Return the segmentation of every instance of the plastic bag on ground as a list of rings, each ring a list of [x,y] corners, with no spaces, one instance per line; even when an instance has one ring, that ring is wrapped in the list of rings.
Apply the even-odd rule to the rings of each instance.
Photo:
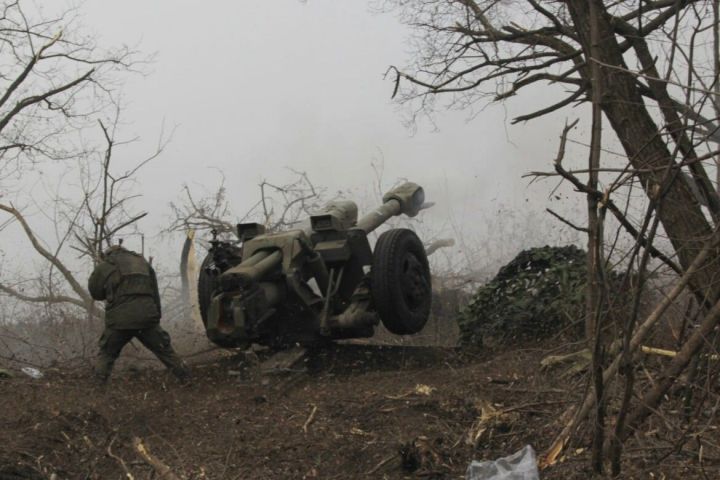
[[[466,472],[466,480],[539,480],[539,474],[535,452],[530,445],[526,445],[524,448],[513,454],[493,461],[472,461]]]
[[[37,379],[43,378],[43,373],[39,370],[35,368],[31,367],[23,367],[22,366],[21,371],[32,378]]]

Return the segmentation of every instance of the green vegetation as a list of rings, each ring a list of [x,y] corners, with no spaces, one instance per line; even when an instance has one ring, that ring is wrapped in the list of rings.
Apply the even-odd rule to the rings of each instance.
[[[562,247],[548,246],[524,250],[500,270],[490,282],[480,288],[460,316],[461,343],[468,345],[481,345],[484,336],[501,339],[508,339],[531,336],[541,336],[556,332],[583,316],[585,287],[587,283],[586,253],[578,247],[571,245]]]

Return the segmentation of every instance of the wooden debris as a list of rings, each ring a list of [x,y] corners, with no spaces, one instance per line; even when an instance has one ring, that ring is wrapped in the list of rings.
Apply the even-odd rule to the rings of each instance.
[[[662,349],[653,347],[645,346],[641,346],[641,352],[648,354],[652,354],[669,357],[673,358],[677,356],[677,352],[672,350]],[[708,356],[709,360],[717,361],[720,357],[720,355],[713,354]]]
[[[379,462],[379,463],[365,474],[369,476],[372,475],[394,458],[397,457],[397,453],[392,453]]]
[[[590,350],[586,348],[579,351],[564,355],[551,355],[544,358],[540,362],[542,370],[548,370],[561,365],[566,368],[560,376],[564,378],[571,377],[588,369],[591,363],[592,356]]]
[[[523,405],[509,409],[501,410],[492,405],[489,401],[483,400],[476,401],[475,409],[480,413],[479,417],[475,420],[466,434],[465,443],[474,447],[478,447],[482,440],[489,440],[497,430],[505,431],[510,429],[512,425],[519,421],[520,418],[516,411],[524,407]]]
[[[133,440],[133,446],[142,459],[154,469],[157,474],[159,479],[166,480],[181,480],[172,471],[170,467],[153,455],[151,453],[147,447],[143,444],[141,439],[136,436]]]
[[[315,415],[317,411],[317,406],[315,405],[314,404],[311,412],[304,424],[302,428],[304,433],[307,433],[309,425],[311,424],[315,417]]]

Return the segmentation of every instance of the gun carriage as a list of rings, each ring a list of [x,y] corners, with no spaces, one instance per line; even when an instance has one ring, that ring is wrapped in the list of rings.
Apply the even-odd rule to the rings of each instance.
[[[201,266],[198,289],[200,311],[208,338],[217,345],[225,347],[246,347],[253,343],[281,347],[298,343],[307,346],[335,339],[371,337],[380,321],[392,333],[402,335],[418,333],[429,317],[431,301],[431,280],[427,256],[422,242],[412,230],[401,228],[386,230],[378,238],[373,251],[367,236],[392,217],[399,215],[416,216],[425,205],[423,188],[408,181],[386,193],[380,206],[359,219],[357,205],[351,201],[334,201],[309,219],[309,225],[305,228],[268,234],[261,224],[245,223],[236,226],[240,244],[213,239],[210,249]]]

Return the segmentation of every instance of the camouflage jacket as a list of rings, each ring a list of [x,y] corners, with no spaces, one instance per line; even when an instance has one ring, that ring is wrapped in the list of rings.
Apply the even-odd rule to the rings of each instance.
[[[161,307],[156,276],[155,272],[149,263],[140,255],[122,248],[113,247],[96,267],[90,276],[88,283],[88,289],[94,300],[105,300],[105,322],[107,327],[118,329],[143,329],[158,325],[161,314]]]

